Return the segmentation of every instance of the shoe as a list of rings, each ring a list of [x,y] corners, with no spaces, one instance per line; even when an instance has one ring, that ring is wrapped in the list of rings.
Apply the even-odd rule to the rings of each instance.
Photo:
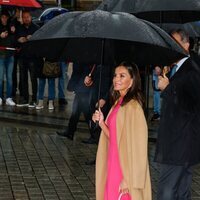
[[[151,121],[156,121],[160,120],[160,115],[158,113],[154,113],[151,119]]]
[[[29,104],[28,101],[24,100],[21,100],[21,102],[20,100],[18,104],[15,105],[18,107],[28,107]]]
[[[97,160],[90,160],[89,162],[89,160],[84,163],[87,165],[95,165],[96,161]]]
[[[63,98],[59,98],[58,103],[59,101],[59,105],[67,105],[68,103],[68,101],[67,100]]]
[[[68,134],[68,132],[66,131],[57,131],[57,133],[56,131],[57,135],[68,138],[68,139],[73,141],[73,135],[72,134]]]
[[[12,98],[7,98],[6,101],[6,105],[13,106],[15,106],[16,105],[14,101],[13,102]]]
[[[96,144],[96,140],[94,138],[90,137],[89,139],[82,140],[82,143],[89,144]]]
[[[36,105],[35,101],[31,101],[28,106],[30,108],[35,108],[36,106]]]
[[[39,102],[36,106],[36,110],[39,110],[44,108],[43,104],[43,100],[39,100]]]
[[[49,100],[48,110],[49,108],[49,110],[53,110],[54,108],[53,100]]]
[[[0,98],[0,107],[2,104],[2,98]]]

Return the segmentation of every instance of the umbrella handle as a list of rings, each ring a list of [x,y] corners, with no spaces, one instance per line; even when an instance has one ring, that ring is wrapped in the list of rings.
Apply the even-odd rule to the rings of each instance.
[[[91,77],[94,70],[96,66],[96,64],[94,64],[91,71],[88,76]]]

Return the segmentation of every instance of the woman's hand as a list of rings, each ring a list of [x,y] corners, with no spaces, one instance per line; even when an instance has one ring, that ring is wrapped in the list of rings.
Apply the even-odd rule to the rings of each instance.
[[[128,185],[127,184],[125,180],[123,179],[120,184],[119,188],[119,192],[124,194],[129,193]]]
[[[95,123],[98,122],[98,123],[105,135],[109,138],[109,131],[108,127],[104,121],[104,117],[103,112],[102,114],[100,107],[99,110],[96,110],[92,117],[92,119]]]
[[[92,120],[95,122],[97,122],[98,120],[100,127],[101,125],[104,121],[104,117],[103,112],[102,114],[100,107],[99,110],[96,110],[92,117]]]

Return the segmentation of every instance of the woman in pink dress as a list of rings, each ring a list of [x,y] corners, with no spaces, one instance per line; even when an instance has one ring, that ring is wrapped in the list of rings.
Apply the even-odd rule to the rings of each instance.
[[[93,115],[93,121],[98,121],[102,131],[97,152],[96,167],[96,200],[118,200],[120,193],[124,194],[124,200],[151,200],[151,187],[149,171],[147,148],[147,143],[148,139],[147,134],[147,126],[142,107],[143,101],[140,86],[141,85],[139,71],[136,65],[124,62],[116,67],[113,79],[113,84],[111,90],[111,99],[112,107],[106,121],[104,121],[104,117],[100,109],[95,111]]]

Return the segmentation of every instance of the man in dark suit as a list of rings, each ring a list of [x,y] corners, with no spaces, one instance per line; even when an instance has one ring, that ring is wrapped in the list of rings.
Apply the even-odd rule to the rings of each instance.
[[[17,105],[18,106],[20,107],[27,106],[30,108],[34,108],[36,104],[37,98],[37,87],[38,89],[37,80],[37,68],[38,62],[39,62],[37,58],[27,54],[24,50],[23,48],[24,46],[29,40],[32,36],[34,32],[36,32],[39,28],[39,26],[38,26],[32,22],[32,17],[30,12],[28,11],[23,11],[22,14],[22,18],[23,24],[20,25],[17,30],[16,38],[18,42],[18,46],[20,47],[19,58],[19,62],[20,88],[20,99]],[[29,94],[28,71],[30,72],[30,76],[32,89],[32,99],[29,103]]]
[[[65,137],[71,140],[73,140],[77,127],[79,120],[80,115],[83,111],[84,116],[89,128],[90,134],[90,138],[84,140],[81,142],[88,144],[93,144],[97,143],[98,138],[94,132],[95,125],[93,124],[91,119],[92,115],[95,109],[95,105],[98,100],[98,94],[99,79],[99,75],[101,67],[100,65],[93,65],[89,66],[84,64],[77,64],[77,63],[73,65],[73,72],[70,80],[67,87],[69,91],[74,91],[75,95],[73,103],[72,113],[69,120],[68,128],[63,131],[57,131],[57,135]],[[104,79],[102,82],[98,105],[100,107],[104,110],[106,106],[105,104],[107,99],[110,84],[109,83],[110,73],[109,75],[110,69],[107,65],[102,68],[102,76]]]
[[[161,163],[160,174],[158,185],[157,200],[190,200],[191,196],[190,189],[192,181],[192,166],[200,162],[200,91],[200,68],[191,58],[189,54],[189,37],[182,31],[173,31],[172,36],[185,50],[188,55],[175,63],[175,67],[169,79],[166,77],[159,77],[159,81],[158,85],[162,92],[161,96],[163,100],[162,102],[161,117],[158,133],[157,145],[156,148],[155,161]]]

